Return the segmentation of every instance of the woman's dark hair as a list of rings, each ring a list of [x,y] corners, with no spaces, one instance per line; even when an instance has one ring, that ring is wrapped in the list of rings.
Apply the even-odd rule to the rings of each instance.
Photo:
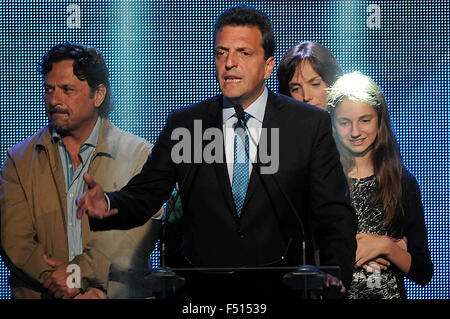
[[[106,94],[104,99],[99,108],[99,115],[102,117],[107,118],[112,108],[112,95],[109,80],[109,72],[102,55],[94,48],[82,45],[66,42],[52,47],[43,57],[39,64],[38,71],[44,76],[49,73],[52,69],[53,64],[65,60],[73,60],[73,71],[74,73],[80,81],[87,81],[92,93],[97,89],[100,84],[104,85],[106,89]]]
[[[275,44],[272,26],[270,20],[267,15],[251,7],[239,6],[237,7],[233,7],[223,12],[217,19],[214,28],[213,39],[214,47],[217,34],[224,26],[254,26],[258,27],[262,35],[262,46],[264,49],[264,57],[266,60],[270,57],[274,56]]]
[[[289,83],[294,75],[299,65],[304,61],[308,61],[311,65],[315,72],[319,74],[328,87],[332,85],[336,81],[338,77],[342,75],[342,70],[332,53],[327,48],[321,44],[316,42],[307,41],[297,44],[287,51],[280,63],[277,74],[279,85],[278,92],[285,95],[291,96],[289,89]]]
[[[372,153],[372,161],[378,185],[378,189],[374,199],[382,202],[385,212],[384,223],[388,230],[390,235],[395,236],[400,236],[402,223],[401,222],[403,216],[402,197],[402,189],[401,178],[403,165],[398,144],[391,127],[391,123],[387,103],[381,90],[373,80],[366,76],[358,72],[352,72],[343,76],[337,80],[333,86],[328,89],[328,103],[327,107],[334,125],[335,112],[343,100],[349,100],[363,102],[372,106],[378,114],[378,125],[377,136],[373,144]],[[334,136],[346,177],[354,164],[353,156],[348,149],[344,147],[335,133]]]

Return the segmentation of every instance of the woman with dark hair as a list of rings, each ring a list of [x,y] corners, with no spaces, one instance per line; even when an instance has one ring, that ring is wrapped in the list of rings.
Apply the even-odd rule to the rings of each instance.
[[[326,110],[327,100],[326,88],[330,87],[342,73],[341,68],[332,54],[328,49],[319,43],[307,41],[297,44],[287,52],[280,63],[277,73],[279,84],[279,93],[290,96],[296,99]]]
[[[353,205],[358,218],[357,245],[355,268],[351,285],[348,291],[348,299],[371,298],[407,298],[404,283],[404,276],[421,285],[427,285],[433,274],[433,268],[428,247],[423,208],[419,188],[416,180],[403,165],[398,145],[391,128],[390,119],[386,102],[381,91],[374,81],[358,72],[354,72],[340,77],[328,91],[328,110],[331,116],[336,143],[341,157],[341,161],[349,183]]]

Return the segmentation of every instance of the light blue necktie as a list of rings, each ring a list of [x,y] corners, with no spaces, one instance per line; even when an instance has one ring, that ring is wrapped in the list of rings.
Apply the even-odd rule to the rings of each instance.
[[[249,160],[248,156],[249,152],[249,139],[243,121],[238,119],[237,123],[234,126],[235,137],[234,140],[234,156],[233,173],[232,192],[238,216],[240,216],[247,190],[249,179]],[[245,124],[250,117],[249,113],[245,113]]]

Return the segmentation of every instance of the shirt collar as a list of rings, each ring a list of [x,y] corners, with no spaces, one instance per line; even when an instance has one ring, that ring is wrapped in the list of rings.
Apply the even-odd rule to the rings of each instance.
[[[267,87],[264,87],[264,91],[250,106],[245,109],[245,112],[249,114],[260,122],[263,122],[268,96],[268,91]],[[224,123],[234,115],[235,111],[232,103],[225,97],[223,97],[223,121]]]
[[[94,147],[98,146],[97,145],[100,129],[101,118],[99,116],[94,127],[89,136],[86,140],[81,146],[86,145]],[[58,143],[61,139],[61,134],[57,133],[55,129],[52,129],[52,141],[54,144]]]

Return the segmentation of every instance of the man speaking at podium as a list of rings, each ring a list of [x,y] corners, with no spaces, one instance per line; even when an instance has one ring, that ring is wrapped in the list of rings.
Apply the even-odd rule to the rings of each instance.
[[[91,227],[96,230],[132,228],[145,223],[169,197],[175,185],[179,182],[183,212],[183,254],[194,267],[231,267],[285,265],[293,266],[312,261],[311,252],[306,260],[301,260],[301,242],[306,235],[310,253],[313,242],[310,238],[313,233],[320,252],[321,265],[336,265],[341,267],[341,279],[346,287],[350,283],[356,250],[356,219],[349,203],[347,185],[332,136],[330,120],[327,113],[287,97],[270,92],[265,86],[265,80],[269,78],[274,68],[274,43],[273,32],[269,17],[250,7],[235,7],[225,11],[217,19],[214,32],[214,55],[216,75],[222,94],[170,115],[143,170],[118,192],[104,193],[103,188],[88,175],[84,178],[90,188],[78,199],[78,216],[89,214]],[[222,132],[216,152],[226,154],[223,160],[197,162],[192,159],[205,150],[196,148],[199,128],[201,137],[206,130]],[[174,156],[173,148],[178,144],[174,136],[180,129],[191,133],[192,149],[188,152],[190,160],[179,162]],[[242,285],[258,285],[256,278],[251,284],[240,283],[240,287],[231,287],[232,292],[225,292],[239,295],[241,289],[247,289],[243,296],[264,296],[271,299],[280,296],[277,284],[263,284],[253,293]],[[272,167],[262,164],[261,149],[271,150]],[[254,166],[248,158],[254,159],[257,154]],[[299,216],[303,221],[305,231],[299,221]]]

